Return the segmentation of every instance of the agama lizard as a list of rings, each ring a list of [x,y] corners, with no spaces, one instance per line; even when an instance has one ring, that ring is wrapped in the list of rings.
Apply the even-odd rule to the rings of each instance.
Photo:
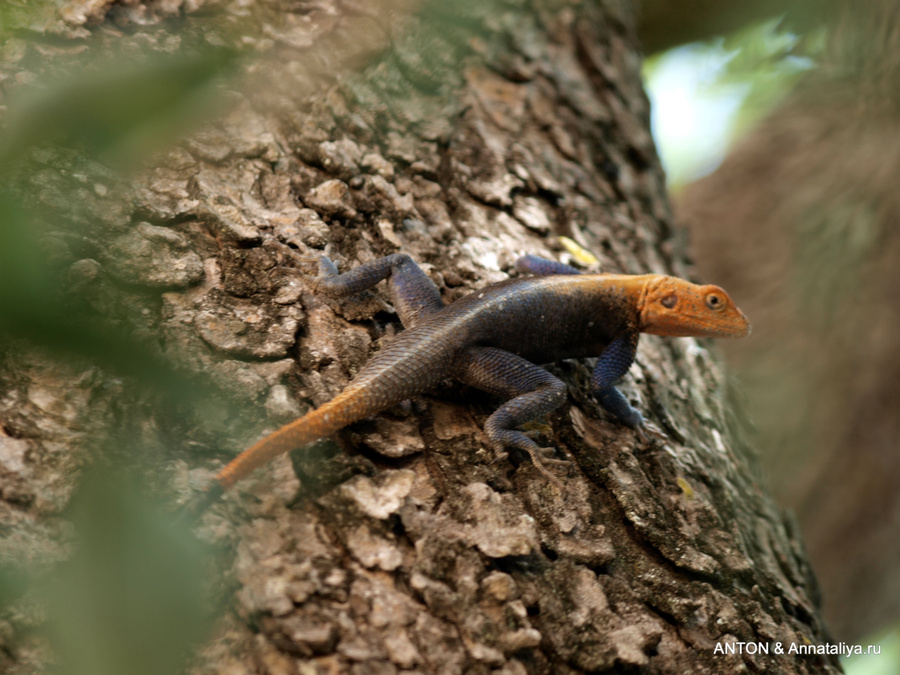
[[[436,286],[407,254],[397,253],[369,262],[341,275],[325,256],[321,257],[314,292],[339,298],[359,293],[388,278],[392,301],[405,330],[368,362],[343,392],[327,403],[275,431],[236,457],[220,471],[204,502],[208,503],[250,472],[276,456],[308,444],[425,391],[448,377],[507,399],[486,421],[483,430],[494,449],[523,449],[537,462],[538,444],[517,428],[558,408],[566,398],[566,384],[536,364],[600,354],[592,375],[592,390],[600,405],[628,426],[641,428],[643,418],[614,385],[633,364],[640,333],[679,337],[744,337],[751,331],[747,319],[721,288],[661,275],[584,274],[570,266],[529,255],[516,261],[518,271],[532,274],[489,285],[445,307]]]

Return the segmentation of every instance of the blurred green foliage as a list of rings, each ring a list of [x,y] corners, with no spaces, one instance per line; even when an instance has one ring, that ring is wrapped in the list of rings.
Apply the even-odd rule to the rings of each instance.
[[[201,397],[201,390],[181,374],[176,372],[157,355],[122,331],[116,331],[76,311],[65,301],[59,273],[44,263],[38,240],[39,229],[35,224],[34,214],[21,199],[0,191],[0,345],[5,339],[17,338],[50,350],[65,358],[83,357],[123,375],[134,377],[177,402],[185,403]]]
[[[144,63],[123,65],[116,59],[95,63],[72,80],[69,75],[30,92],[11,106],[6,120],[7,130],[0,145],[0,169],[13,168],[28,148],[52,142],[79,149],[89,156],[101,159],[108,165],[128,168],[181,135],[193,122],[205,119],[212,108],[214,90],[208,88],[232,61],[235,55],[228,50],[206,47],[189,56],[171,56],[148,58]]]
[[[646,61],[643,72],[647,88],[654,103],[654,134],[672,188],[676,188],[713,170],[734,140],[744,134],[792,91],[806,72],[815,67],[824,47],[825,29],[821,27],[807,28],[807,33],[799,34],[782,18],[750,25],[730,35],[676,48],[656,55]]]
[[[794,88],[804,73],[815,67],[816,61],[824,49],[825,29],[822,25],[810,29],[808,33],[800,35],[792,32],[792,27],[778,18],[749,26],[710,45],[711,49],[717,47],[731,55],[718,79],[713,83],[712,87],[728,87],[737,84],[746,85],[747,91],[735,123],[735,133],[740,135],[770,110]]]
[[[178,372],[126,330],[78,308],[62,271],[47,263],[38,241],[47,228],[48,212],[29,189],[35,151],[72,151],[119,172],[134,167],[187,131],[189,124],[207,118],[214,109],[216,86],[234,68],[236,53],[199,44],[176,55],[150,56],[138,61],[107,60],[81,63],[63,76],[16,91],[8,103],[0,149],[0,348],[37,347],[62,359],[99,366],[113,374],[125,376],[168,403],[188,409],[215,394],[210,388]],[[79,490],[66,515],[74,527],[71,557],[51,571],[30,569],[6,547],[0,572],[0,618],[35,614],[20,607],[37,601],[38,631],[49,637],[57,672],[69,675],[163,674],[181,672],[188,651],[209,629],[211,599],[203,569],[210,564],[208,553],[192,534],[190,523],[173,515],[134,484],[135,470],[112,470],[98,458],[136,456],[143,450],[129,431],[138,425],[124,413],[120,428],[104,430],[105,442],[116,438],[114,450],[95,438],[96,464],[79,479]],[[0,41],[10,35],[27,36],[28,22],[48,7],[48,3],[12,3],[0,8]],[[70,204],[72,217],[67,223],[65,208],[53,210],[52,229],[57,232],[76,230],[77,194],[56,194],[63,208]],[[4,642],[1,649],[15,657],[16,645]]]
[[[846,675],[900,675],[900,626],[895,626],[890,629],[860,640],[860,644],[865,650],[869,644],[881,649],[879,654],[866,654],[842,658],[842,664]]]
[[[5,186],[15,183],[17,190],[0,189],[0,338],[17,337],[68,356],[84,356],[119,373],[132,376],[178,400],[199,398],[200,393],[151,351],[122,332],[115,332],[76,312],[62,300],[63,284],[57,272],[46,264],[38,240],[42,232],[41,221],[47,217],[27,189],[28,156],[35,148],[56,145],[75,149],[82,154],[122,169],[136,166],[151,153],[162,148],[186,131],[190,123],[208,117],[216,100],[211,85],[226,74],[234,62],[235,54],[226,50],[202,48],[181,56],[148,57],[141,63],[120,64],[102,63],[43,86],[10,102],[5,131],[0,147],[0,178]],[[61,222],[58,209],[52,216],[54,230],[76,230],[74,223]],[[72,217],[79,211],[75,194],[69,196]]]
[[[211,615],[210,590],[204,578],[204,562],[207,552],[191,532],[187,522],[170,513],[135,483],[133,474],[95,466],[82,476],[78,493],[71,503],[71,521],[75,528],[74,554],[50,577],[36,582],[36,590],[49,616],[48,629],[58,660],[57,672],[66,675],[101,675],[105,674],[154,675],[179,672],[191,647],[205,635]]]

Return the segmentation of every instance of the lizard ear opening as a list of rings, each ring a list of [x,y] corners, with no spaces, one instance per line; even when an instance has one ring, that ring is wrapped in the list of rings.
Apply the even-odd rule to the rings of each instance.
[[[672,293],[661,298],[660,302],[665,308],[669,309],[673,309],[676,305],[678,301],[678,297],[676,294]]]

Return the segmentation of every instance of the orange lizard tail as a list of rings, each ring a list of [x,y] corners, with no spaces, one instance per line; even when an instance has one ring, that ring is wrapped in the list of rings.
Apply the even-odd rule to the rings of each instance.
[[[226,490],[257,468],[279,455],[301,447],[321,438],[335,433],[347,425],[380,411],[381,407],[370,405],[358,391],[346,390],[329,402],[279,429],[261,440],[243,452],[227,464],[217,475],[218,492]]]

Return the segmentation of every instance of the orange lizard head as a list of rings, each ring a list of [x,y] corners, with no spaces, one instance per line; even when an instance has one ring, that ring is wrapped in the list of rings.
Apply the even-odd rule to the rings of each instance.
[[[675,277],[659,276],[648,282],[642,295],[639,306],[642,332],[670,337],[745,337],[752,331],[748,320],[723,289],[714,285],[697,285]]]

